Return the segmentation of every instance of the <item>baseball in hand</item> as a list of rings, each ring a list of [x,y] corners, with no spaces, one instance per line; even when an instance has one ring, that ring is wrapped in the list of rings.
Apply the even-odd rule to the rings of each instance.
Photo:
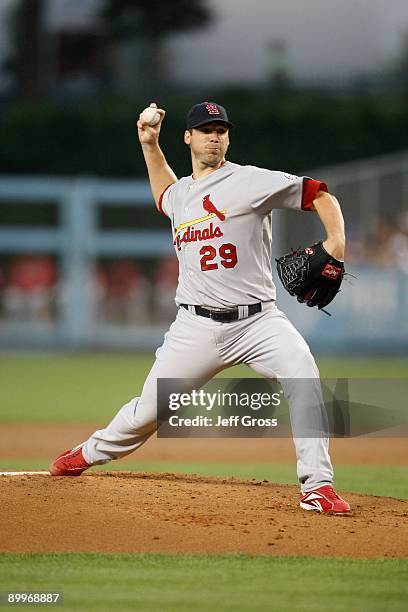
[[[140,119],[142,123],[148,125],[153,126],[157,124],[160,120],[160,115],[155,107],[146,107],[141,114]]]

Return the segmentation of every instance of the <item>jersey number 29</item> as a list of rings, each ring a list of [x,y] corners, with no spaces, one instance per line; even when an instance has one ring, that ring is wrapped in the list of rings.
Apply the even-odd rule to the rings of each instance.
[[[238,259],[235,245],[229,243],[219,246],[219,255],[221,259],[220,264],[225,268],[233,268],[237,263]],[[200,258],[201,270],[204,271],[218,269],[219,265],[214,260],[217,255],[217,251],[213,246],[209,245],[207,246],[203,246],[200,250],[201,260]]]

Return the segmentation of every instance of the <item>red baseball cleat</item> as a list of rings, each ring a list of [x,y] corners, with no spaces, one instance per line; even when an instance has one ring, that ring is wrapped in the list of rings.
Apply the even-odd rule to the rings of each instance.
[[[85,460],[82,453],[82,448],[80,447],[72,450],[67,450],[59,456],[56,459],[49,467],[50,474],[54,476],[79,476],[84,471],[90,467]]]
[[[314,490],[300,494],[300,507],[306,510],[314,510],[323,513],[328,513],[338,515],[346,515],[350,513],[351,509],[349,504],[336,493],[331,485],[324,485]]]

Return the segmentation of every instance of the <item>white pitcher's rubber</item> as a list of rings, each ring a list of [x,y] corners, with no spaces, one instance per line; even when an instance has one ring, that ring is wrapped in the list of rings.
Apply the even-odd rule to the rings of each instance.
[[[12,476],[31,475],[50,475],[49,471],[0,471],[0,476]]]

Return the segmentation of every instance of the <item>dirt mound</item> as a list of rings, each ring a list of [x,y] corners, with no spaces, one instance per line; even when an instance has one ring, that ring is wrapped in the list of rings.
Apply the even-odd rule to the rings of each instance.
[[[1,513],[0,552],[105,552],[220,553],[243,552],[253,554],[294,554],[343,557],[408,557],[408,502],[391,498],[351,494],[345,495],[353,507],[353,515],[349,517],[326,516],[298,509],[298,487],[254,481],[247,481],[165,473],[98,472],[75,478],[53,478],[47,475],[1,476],[0,501]]]

